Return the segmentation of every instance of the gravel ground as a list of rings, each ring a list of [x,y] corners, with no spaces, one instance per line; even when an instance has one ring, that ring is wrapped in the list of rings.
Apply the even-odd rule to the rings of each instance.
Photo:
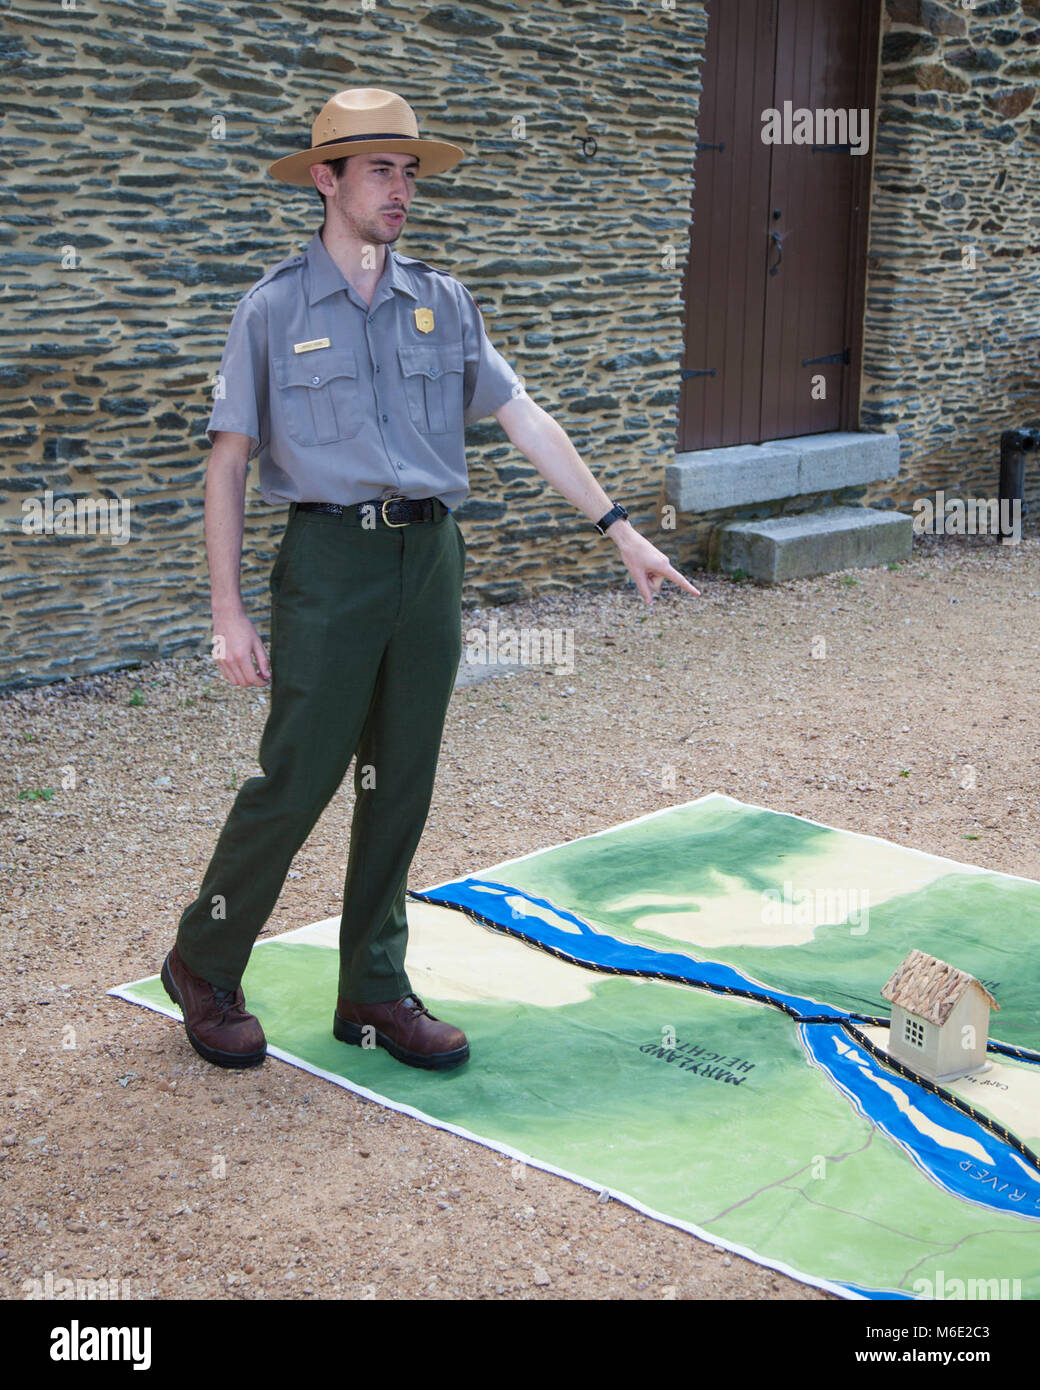
[[[210,1068],[190,1050],[179,1024],[104,995],[109,986],[156,971],[198,883],[237,785],[253,772],[267,693],[229,687],[209,661],[193,658],[14,694],[0,700],[0,871],[9,883],[0,910],[4,1115],[0,1147],[6,1206],[0,1253],[0,1297],[22,1298],[27,1278],[114,1279],[128,1298],[829,1298],[537,1169],[516,1180],[509,1160],[273,1061],[241,1075]],[[574,670],[560,675],[533,665],[458,688],[449,713],[434,806],[410,876],[417,888],[715,791],[1004,872],[1037,878],[1040,544],[951,538],[920,542],[910,563],[762,589],[695,574],[700,600],[667,591],[648,611],[631,586],[465,614],[465,624],[573,629]],[[298,856],[268,930],[276,933],[338,912],[352,799],[349,776]]]

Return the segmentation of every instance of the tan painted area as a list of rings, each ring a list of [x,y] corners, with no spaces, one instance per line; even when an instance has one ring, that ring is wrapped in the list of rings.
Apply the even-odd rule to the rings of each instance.
[[[1000,1122],[1034,1151],[1040,1143],[1040,1066],[1001,1060],[989,1054],[984,1072],[944,1084],[944,1089]],[[887,1053],[889,1030],[884,1028],[862,1028],[863,1033],[878,1047]]]
[[[504,901],[517,918],[533,918],[575,935],[581,936],[581,928],[552,909],[541,904],[533,903],[519,895],[512,894],[505,897]]]
[[[741,879],[711,870],[714,892],[695,898],[696,910],[641,913],[633,923],[639,930],[657,932],[704,948],[740,945],[783,946],[810,943],[817,927],[841,923],[851,916],[850,935],[855,939],[869,923],[869,909],[889,899],[915,891],[952,871],[945,861],[865,838],[836,837],[827,848],[809,854],[788,856],[782,873],[783,893],[789,901],[780,903],[758,891],[748,890]],[[636,893],[611,902],[612,912],[690,902],[689,898],[658,893]],[[965,872],[983,872],[968,866],[957,866]],[[865,907],[862,919],[856,916]]]
[[[405,968],[417,994],[441,1001],[498,1000],[550,1007],[582,1002],[591,998],[596,977],[577,968],[562,968],[554,958],[515,939],[492,932],[455,910],[427,903],[408,902],[409,942]],[[335,916],[286,934],[278,940],[305,942],[338,950],[340,917]]]
[[[981,1145],[970,1137],[938,1125],[914,1105],[900,1088],[869,1070],[863,1062],[859,1067],[867,1085],[876,1085],[890,1096],[900,1110],[919,1133],[932,1139],[944,1148],[959,1151],[988,1165],[994,1160]],[[839,1041],[836,1046],[846,1051],[853,1051],[854,1044],[846,1045]]]

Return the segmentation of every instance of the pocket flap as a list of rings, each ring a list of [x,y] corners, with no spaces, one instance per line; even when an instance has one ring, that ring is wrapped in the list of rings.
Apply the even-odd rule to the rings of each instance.
[[[279,387],[302,386],[314,388],[323,386],[334,377],[357,377],[357,365],[354,351],[347,349],[321,349],[313,352],[274,357],[275,376]]]
[[[398,347],[398,354],[402,372],[406,376],[421,375],[436,379],[448,372],[462,373],[464,369],[462,346],[447,345],[433,346],[417,345]]]

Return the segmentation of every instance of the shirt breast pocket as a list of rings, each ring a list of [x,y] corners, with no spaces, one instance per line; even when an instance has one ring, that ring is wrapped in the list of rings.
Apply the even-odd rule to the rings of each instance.
[[[312,446],[353,438],[360,430],[364,420],[356,357],[352,350],[343,349],[274,357],[274,368],[288,436],[301,445]]]
[[[437,434],[462,429],[464,358],[461,344],[432,344],[398,347],[398,355],[411,422],[423,433]]]

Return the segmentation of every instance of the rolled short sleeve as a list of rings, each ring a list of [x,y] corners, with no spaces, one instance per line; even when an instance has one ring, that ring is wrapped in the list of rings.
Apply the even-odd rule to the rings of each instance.
[[[492,345],[485,330],[482,316],[474,300],[465,287],[460,285],[465,367],[464,372],[464,424],[468,425],[493,414],[506,402],[522,393],[523,387],[515,371]]]
[[[250,458],[257,454],[268,435],[268,381],[266,312],[262,296],[250,293],[240,300],[232,319],[222,357],[207,434],[212,445],[216,431],[227,430],[250,436],[253,442]]]

